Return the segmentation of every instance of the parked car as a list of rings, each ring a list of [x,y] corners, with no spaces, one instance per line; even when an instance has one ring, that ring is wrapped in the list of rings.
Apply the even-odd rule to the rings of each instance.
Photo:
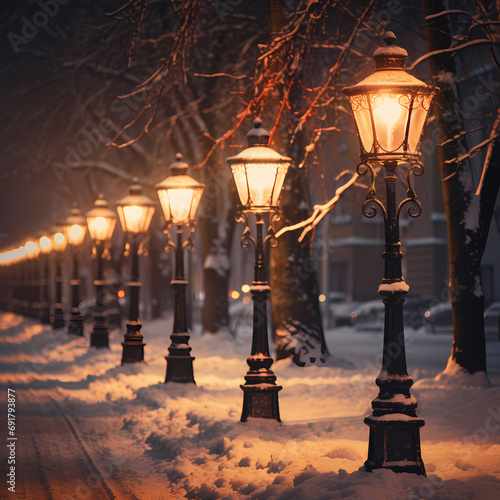
[[[424,314],[427,331],[433,334],[440,333],[453,333],[453,322],[452,307],[450,302],[440,302],[431,306]]]
[[[500,315],[500,302],[494,302],[485,309],[484,314],[485,332],[488,334],[498,334],[500,340],[500,331],[499,327]]]
[[[385,304],[380,300],[373,300],[358,305],[354,310],[351,316],[355,327],[357,330],[368,331],[370,330],[383,331],[384,327]]]
[[[337,302],[331,302],[328,304],[329,322],[330,325],[338,327],[341,326],[351,326],[354,324],[353,315],[355,310],[360,304],[360,302],[351,301]]]

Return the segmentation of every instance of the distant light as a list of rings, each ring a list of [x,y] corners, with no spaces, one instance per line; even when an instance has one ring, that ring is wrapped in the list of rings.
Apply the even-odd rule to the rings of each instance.
[[[34,252],[35,252],[37,247],[35,243],[31,241],[28,241],[24,246],[29,255],[30,254]]]
[[[318,298],[319,302],[325,302],[326,298],[327,297],[323,294],[320,294]]]
[[[248,284],[244,284],[241,288],[242,292],[246,293],[250,291],[250,286]]]
[[[240,295],[239,292],[235,291],[236,290],[231,290],[229,294],[230,297],[235,300],[239,298]]]
[[[117,293],[118,298],[124,298],[125,296],[125,291],[122,289],[120,289]]]
[[[39,242],[43,252],[43,250],[47,250],[46,251],[50,250],[51,244],[52,244],[50,240],[47,236],[44,236],[40,238]]]
[[[54,235],[54,241],[58,244],[62,244],[64,241],[64,235],[61,233],[59,232]]]
[[[353,312],[352,314],[351,312],[351,318],[354,320],[358,319],[357,318],[357,313]]]
[[[431,313],[428,309],[424,314],[424,315],[426,318],[430,317]]]
[[[252,300],[250,296],[246,295],[245,295],[242,300],[244,304],[247,304]]]

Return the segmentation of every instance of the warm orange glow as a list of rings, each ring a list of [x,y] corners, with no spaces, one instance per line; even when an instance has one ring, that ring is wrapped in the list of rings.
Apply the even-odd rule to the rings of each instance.
[[[241,288],[242,292],[247,293],[250,291],[250,286],[248,284],[244,284]]]
[[[67,241],[63,233],[59,232],[58,232],[53,235],[53,239],[54,249],[57,252],[62,252],[66,249]]]
[[[146,206],[130,205],[128,206],[117,206],[117,209],[123,231],[133,234],[140,234],[145,233],[148,231],[154,212],[154,206]]]
[[[87,220],[89,231],[91,238],[95,241],[109,241],[113,233],[116,223],[116,219],[99,216],[95,217],[89,217]]]
[[[122,289],[120,289],[117,293],[118,298],[124,298],[125,296],[125,291]]]
[[[52,244],[50,239],[46,236],[42,236],[39,240],[40,248],[42,253],[46,254],[50,252]]]
[[[320,294],[318,298],[319,302],[325,302],[326,298],[327,297],[323,294]]]
[[[186,225],[193,221],[196,213],[202,193],[202,189],[180,188],[171,188],[169,189],[161,189],[157,190],[159,199],[163,212],[165,220],[175,225]]]
[[[32,241],[28,241],[24,246],[24,247],[26,250],[26,251],[30,257],[34,257],[38,254],[39,250],[39,248],[37,244]],[[37,251],[38,249],[38,253]]]
[[[240,295],[239,292],[235,291],[236,290],[232,290],[229,292],[229,296],[233,299],[235,300],[239,298]]]
[[[82,243],[85,237],[86,227],[82,226],[78,224],[74,224],[68,228],[67,231],[68,242],[72,245],[78,246]]]

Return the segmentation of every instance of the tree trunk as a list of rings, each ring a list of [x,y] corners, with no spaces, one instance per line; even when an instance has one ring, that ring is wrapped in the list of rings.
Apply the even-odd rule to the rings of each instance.
[[[235,223],[234,219],[236,202],[232,194],[232,177],[225,164],[218,166],[217,170],[209,170],[205,180],[206,185],[201,207],[199,211],[203,261],[204,287],[205,296],[203,316],[204,320],[204,333],[215,333],[228,331],[229,327],[228,298],[230,270],[230,255]]]
[[[276,358],[281,359],[292,356],[295,363],[300,366],[325,363],[329,356],[324,339],[318,298],[319,290],[316,274],[319,264],[312,254],[312,236],[302,245],[297,242],[297,232],[286,232],[279,240],[279,245],[271,251],[271,292],[273,327],[275,340]],[[305,170],[290,166],[281,198],[281,210],[288,225],[298,223],[309,216],[308,184]]]
[[[445,163],[447,159],[456,158],[468,150],[463,134],[456,139],[450,140],[465,130],[460,104],[459,89],[455,83],[456,68],[453,54],[442,54],[430,58],[431,71],[435,84],[441,88],[435,99],[434,112],[436,120],[438,143],[451,140],[439,148],[439,159],[448,234],[450,270],[450,291],[453,314],[453,341],[451,359],[469,372],[486,371],[486,356],[484,322],[484,297],[481,284],[481,261],[487,238],[498,187],[498,167],[491,162],[487,175],[489,182],[485,182],[482,194],[475,196],[476,187],[473,177],[473,165],[469,159],[459,163],[455,162]],[[448,48],[452,41],[446,16],[440,16],[429,21],[427,29],[427,42],[429,51]],[[425,16],[446,10],[442,1],[424,0],[423,7]]]

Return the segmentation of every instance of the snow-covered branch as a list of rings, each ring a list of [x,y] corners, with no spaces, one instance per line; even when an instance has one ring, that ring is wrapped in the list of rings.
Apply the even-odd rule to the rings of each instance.
[[[476,148],[488,144],[488,148],[486,154],[480,179],[478,187],[475,194],[478,195],[480,194],[482,186],[486,171],[489,165],[493,150],[494,142],[500,135],[499,131],[500,129],[500,107],[497,113],[497,117],[492,128],[491,134],[489,139],[476,146]]]
[[[454,47],[432,51],[425,54],[420,57],[413,62],[408,68],[409,71],[413,70],[413,69],[424,61],[434,56],[441,55],[445,53],[453,53],[464,49],[473,46],[483,44],[495,44],[499,43],[490,39],[475,39]]]
[[[307,219],[297,224],[284,227],[276,233],[276,239],[286,232],[302,228],[304,228],[298,239],[299,242],[302,242],[306,235],[315,228],[318,223],[331,211],[345,191],[355,183],[359,176],[359,174],[355,173],[348,182],[338,188],[337,189],[333,198],[323,205],[315,205],[312,215]],[[340,175],[347,173],[349,171],[344,171]]]

